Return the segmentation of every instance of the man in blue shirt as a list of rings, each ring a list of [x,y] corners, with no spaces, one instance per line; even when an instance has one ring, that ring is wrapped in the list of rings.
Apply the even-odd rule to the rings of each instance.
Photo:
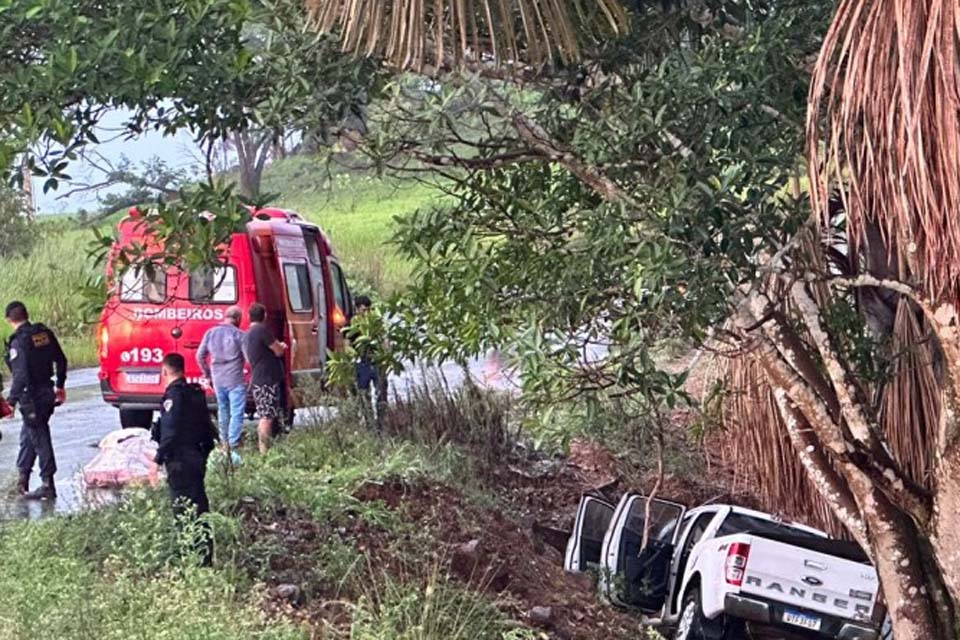
[[[202,340],[197,353],[197,361],[205,375],[211,382],[216,394],[218,405],[218,420],[222,442],[231,449],[241,446],[244,411],[246,404],[246,386],[244,380],[244,365],[245,361],[242,346],[245,333],[239,329],[243,314],[239,307],[232,306],[226,311],[224,322],[208,330]]]

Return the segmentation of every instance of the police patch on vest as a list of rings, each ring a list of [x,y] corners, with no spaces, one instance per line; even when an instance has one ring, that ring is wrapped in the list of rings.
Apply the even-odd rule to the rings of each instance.
[[[32,335],[32,342],[35,347],[44,347],[50,345],[50,336],[48,332],[44,331]]]
[[[168,411],[167,412],[171,410],[173,405],[173,400],[171,399],[166,399],[163,403],[163,407],[164,411]]]

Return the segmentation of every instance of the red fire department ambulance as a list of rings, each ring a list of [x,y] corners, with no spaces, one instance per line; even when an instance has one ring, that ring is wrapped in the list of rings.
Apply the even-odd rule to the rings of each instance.
[[[196,362],[196,353],[206,329],[222,321],[227,307],[236,304],[245,310],[242,328],[247,328],[246,308],[258,301],[267,307],[267,323],[277,337],[290,345],[286,355],[287,380],[295,405],[297,385],[323,379],[328,351],[341,348],[341,330],[352,314],[352,303],[344,274],[323,231],[291,211],[270,208],[257,211],[243,233],[234,233],[225,252],[223,265],[190,273],[174,269],[149,275],[143,270],[117,274],[101,319],[99,334],[100,378],[103,400],[118,408],[123,427],[149,427],[153,412],[160,408],[163,389],[160,377],[160,363],[166,353],[177,352],[185,356],[188,378],[206,386],[211,407],[215,404],[211,388]],[[119,224],[119,238],[108,265],[108,276],[113,276],[113,262],[123,246],[146,243],[141,214],[133,208]]]

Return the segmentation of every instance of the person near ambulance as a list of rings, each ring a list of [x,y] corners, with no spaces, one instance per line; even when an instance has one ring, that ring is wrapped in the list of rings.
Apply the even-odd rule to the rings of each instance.
[[[358,331],[352,326],[348,326],[343,331],[344,335],[350,342],[357,354],[355,391],[361,399],[361,414],[366,424],[381,429],[383,425],[383,416],[387,403],[387,376],[380,371],[375,361],[375,356],[378,349],[387,345],[376,345],[367,343],[361,344]],[[368,314],[372,308],[372,301],[368,296],[362,295],[355,298],[355,317],[360,318]]]
[[[274,431],[275,422],[285,420],[286,404],[284,358],[287,347],[285,343],[277,339],[271,330],[265,325],[266,317],[266,308],[261,303],[253,303],[248,310],[250,326],[245,337],[243,350],[251,368],[251,390],[259,419],[258,428],[258,444],[261,454],[268,450]]]
[[[226,310],[224,321],[208,330],[204,335],[197,353],[197,361],[205,377],[211,382],[217,399],[218,411],[218,421],[221,439],[225,446],[234,449],[240,447],[243,433],[243,422],[247,395],[244,373],[245,358],[243,351],[243,342],[245,334],[239,327],[242,320],[242,310],[237,306],[231,306]]]
[[[185,378],[185,361],[181,354],[171,353],[164,356],[161,371],[165,387],[160,418],[152,434],[158,445],[155,461],[166,468],[168,486],[174,513],[180,526],[186,518],[196,519],[209,511],[209,502],[205,488],[205,478],[209,454],[215,448],[218,435],[211,418],[203,388],[198,384],[187,382]],[[200,521],[197,545],[201,563],[208,567],[212,561],[212,538],[206,523]]]
[[[6,362],[12,373],[12,378],[8,401],[12,408],[19,408],[23,420],[20,436],[20,445],[17,458],[18,478],[15,492],[26,499],[50,500],[56,498],[54,479],[57,468],[51,438],[49,421],[56,407],[66,402],[65,383],[67,375],[67,359],[54,333],[42,324],[30,323],[28,310],[22,302],[13,301],[5,308],[5,318],[14,330],[6,345]],[[42,485],[34,491],[29,490],[30,475],[38,458]]]

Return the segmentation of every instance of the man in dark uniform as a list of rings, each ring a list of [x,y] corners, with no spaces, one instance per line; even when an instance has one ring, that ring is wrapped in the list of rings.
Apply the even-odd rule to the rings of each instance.
[[[49,422],[55,407],[64,403],[66,398],[64,389],[67,372],[67,360],[54,333],[44,325],[30,323],[28,311],[22,302],[14,301],[6,306],[5,317],[15,331],[6,344],[6,361],[13,374],[8,401],[13,408],[19,406],[23,420],[17,464],[19,475],[16,492],[25,499],[53,500],[57,495],[53,479],[57,469],[51,439]],[[38,457],[42,486],[33,492],[29,491],[30,474]],[[57,379],[53,383],[54,370]]]
[[[186,514],[196,518],[210,511],[205,488],[205,476],[208,457],[219,438],[210,415],[205,394],[200,385],[188,383],[184,377],[185,363],[183,356],[173,353],[165,356],[162,362],[162,374],[167,385],[163,399],[162,412],[153,437],[159,444],[155,462],[166,465],[167,479],[175,516],[180,523]],[[198,549],[203,566],[209,566],[212,561],[212,542],[207,527],[201,523]]]

